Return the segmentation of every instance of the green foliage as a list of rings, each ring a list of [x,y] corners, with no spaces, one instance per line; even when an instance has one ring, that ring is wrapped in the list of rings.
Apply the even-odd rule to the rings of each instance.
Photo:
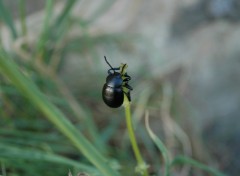
[[[225,175],[218,171],[195,160],[185,156],[177,156],[171,161],[170,162],[169,152],[163,143],[154,133],[151,129],[149,125],[149,123],[148,114],[146,117],[146,127],[149,134],[149,135],[158,148],[161,152],[163,156],[165,164],[165,170],[164,175],[167,176],[171,175],[170,172],[171,167],[172,167],[179,164],[185,165],[183,164],[188,164],[203,170],[215,176],[225,176]]]
[[[117,43],[128,43],[133,42],[134,37],[126,34],[101,34],[94,36],[90,34],[89,29],[94,21],[106,11],[115,1],[104,1],[88,19],[74,18],[71,14],[73,8],[77,1],[73,0],[66,1],[61,12],[55,17],[53,12],[56,2],[52,0],[45,0],[44,20],[41,26],[40,33],[33,42],[23,42],[17,50],[4,48],[2,40],[0,44],[0,152],[0,162],[1,168],[0,175],[7,176],[29,175],[33,176],[44,175],[48,176],[65,175],[71,170],[74,174],[84,172],[94,176],[134,175],[136,171],[146,176],[150,175],[148,169],[151,164],[156,171],[164,163],[166,176],[171,175],[171,168],[176,165],[183,164],[188,164],[201,169],[214,175],[223,176],[220,172],[187,157],[176,157],[171,162],[168,150],[160,139],[153,132],[147,124],[147,130],[135,119],[141,117],[147,108],[150,100],[160,98],[153,93],[152,88],[147,81],[139,85],[140,90],[134,89],[140,96],[135,99],[135,106],[131,117],[129,102],[125,102],[125,112],[127,123],[127,129],[123,124],[123,114],[122,109],[111,112],[101,106],[101,91],[97,84],[104,84],[98,79],[106,79],[96,71],[99,60],[95,59],[94,69],[86,66],[87,70],[80,70],[84,75],[79,80],[81,86],[78,93],[73,94],[59,77],[62,64],[68,59],[65,55],[73,53],[79,54],[79,59],[84,60],[81,56],[89,52],[93,58],[98,58],[97,45],[110,48]],[[0,0],[0,18],[8,28],[12,37],[11,42],[18,42],[33,31],[27,28],[25,0],[19,0],[19,7],[21,31],[16,28],[12,15],[5,5],[4,1]],[[81,30],[83,35],[71,38],[68,36],[73,26]],[[138,136],[134,133],[136,129],[140,129],[137,134],[143,136],[141,147],[137,145]],[[164,162],[160,162],[155,156],[162,154]],[[123,136],[128,131],[129,136],[126,140]],[[154,159],[148,164],[147,156]],[[160,152],[155,150],[156,145]]]

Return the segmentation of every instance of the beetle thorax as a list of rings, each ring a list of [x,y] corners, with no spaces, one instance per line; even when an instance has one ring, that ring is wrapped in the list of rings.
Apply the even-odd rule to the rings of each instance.
[[[123,81],[120,73],[116,72],[115,73],[108,75],[107,80],[106,78],[106,83],[109,87],[113,87],[113,88],[117,87],[121,87],[123,83]]]

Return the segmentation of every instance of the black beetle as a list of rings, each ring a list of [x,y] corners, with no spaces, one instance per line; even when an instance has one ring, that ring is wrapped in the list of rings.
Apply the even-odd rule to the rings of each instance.
[[[134,90],[132,88],[128,83],[131,79],[131,78],[127,73],[123,73],[124,69],[126,66],[126,64],[123,65],[120,73],[115,71],[120,70],[120,67],[116,68],[113,68],[109,63],[106,58],[106,56],[104,56],[106,62],[110,67],[110,68],[108,71],[108,75],[106,79],[106,82],[103,87],[102,92],[102,96],[103,100],[108,106],[112,108],[116,108],[120,107],[123,103],[124,99],[124,94],[126,95],[129,101],[131,101],[130,93],[130,90]],[[124,87],[128,89],[129,91],[125,92],[123,89]]]

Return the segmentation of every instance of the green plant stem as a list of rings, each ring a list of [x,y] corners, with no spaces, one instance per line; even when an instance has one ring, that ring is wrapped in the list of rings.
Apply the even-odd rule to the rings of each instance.
[[[139,169],[140,168],[144,168],[143,173],[144,176],[148,176],[147,168],[145,163],[143,159],[142,158],[140,151],[138,147],[135,135],[132,123],[130,108],[130,106],[129,102],[124,106],[125,108],[125,112],[126,120],[128,131],[129,136],[134,153],[138,164]],[[127,99],[126,96],[125,99]]]

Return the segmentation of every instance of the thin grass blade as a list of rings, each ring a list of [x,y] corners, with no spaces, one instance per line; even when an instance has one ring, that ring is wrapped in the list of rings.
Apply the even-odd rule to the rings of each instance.
[[[6,24],[10,30],[12,35],[13,39],[16,39],[17,37],[17,32],[14,24],[13,19],[10,13],[9,12],[8,8],[7,10],[3,2],[3,0],[0,0],[0,17]]]
[[[147,112],[145,118],[145,123],[147,131],[150,137],[155,144],[161,152],[162,153],[165,164],[165,171],[164,175],[167,176],[169,176],[170,163],[170,159],[167,148],[165,146],[163,143],[155,134],[151,129],[149,123],[149,116]]]
[[[0,144],[0,157],[2,157],[10,159],[14,159],[19,158],[17,159],[35,160],[41,162],[51,162],[73,166],[81,170],[83,170],[96,173],[97,171],[96,169],[92,167],[78,162],[64,157],[58,155],[53,153],[48,153],[41,151],[33,149],[19,147]]]

